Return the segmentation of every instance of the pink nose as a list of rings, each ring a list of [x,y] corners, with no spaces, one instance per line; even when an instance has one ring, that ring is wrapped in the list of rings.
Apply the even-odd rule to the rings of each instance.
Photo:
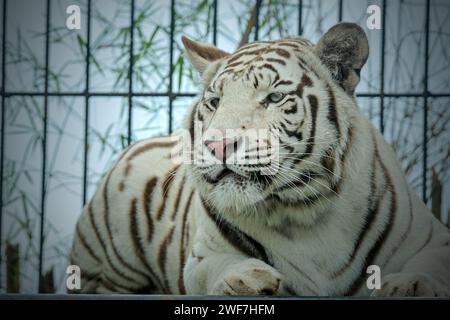
[[[206,140],[205,143],[206,146],[214,156],[218,159],[222,161],[225,161],[228,157],[229,155],[233,153],[234,145],[234,140],[230,139],[223,139],[221,140],[216,140],[218,141],[210,140]]]

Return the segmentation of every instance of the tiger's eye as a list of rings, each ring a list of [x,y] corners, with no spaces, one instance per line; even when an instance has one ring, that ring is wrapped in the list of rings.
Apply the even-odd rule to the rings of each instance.
[[[281,101],[284,97],[285,95],[283,93],[279,92],[273,92],[267,96],[266,100],[271,103],[277,103]]]
[[[210,104],[215,108],[217,108],[219,104],[220,100],[218,97],[217,97],[210,99]]]

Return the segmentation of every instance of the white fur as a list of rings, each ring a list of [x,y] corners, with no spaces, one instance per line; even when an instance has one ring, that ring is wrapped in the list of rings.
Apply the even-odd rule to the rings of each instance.
[[[335,177],[345,179],[338,194],[325,197],[310,207],[280,204],[265,201],[274,188],[264,189],[251,182],[240,188],[231,179],[214,186],[204,181],[195,165],[182,165],[170,187],[161,221],[154,218],[162,200],[161,181],[173,165],[168,148],[156,148],[133,159],[131,171],[124,181],[126,188],[121,193],[116,190],[123,179],[127,155],[145,144],[170,140],[165,138],[140,142],[128,149],[112,171],[108,186],[110,220],[115,245],[121,256],[136,269],[145,273],[146,268],[133,252],[129,223],[130,199],[138,199],[138,223],[141,243],[145,251],[145,258],[162,283],[165,275],[170,293],[180,293],[178,278],[182,272],[187,293],[192,294],[288,294],[287,287],[301,295],[331,296],[344,294],[357,276],[366,272],[362,267],[369,250],[385,227],[390,204],[388,193],[380,202],[379,212],[352,263],[340,276],[332,277],[333,272],[346,263],[366,218],[367,199],[370,194],[370,169],[375,149],[373,137],[396,191],[397,205],[391,231],[383,243],[374,263],[382,267],[383,290],[371,292],[363,283],[354,294],[361,295],[450,295],[450,232],[436,220],[423,203],[410,189],[393,151],[381,135],[362,114],[355,99],[335,84],[328,71],[315,54],[312,46],[304,45],[302,57],[316,73],[313,77],[314,86],[305,88],[305,94],[313,94],[319,98],[319,110],[317,116],[316,148],[318,153],[330,145],[335,147],[336,155],[340,155],[348,137],[343,132],[339,142],[326,116],[327,106],[326,84],[330,85],[335,95],[340,128],[347,128],[351,125],[353,132],[352,142],[346,158],[346,171],[335,165]],[[219,110],[204,119],[208,126],[216,128],[260,128],[281,116],[276,109],[261,110],[255,99],[255,89],[244,80],[234,79],[225,82]],[[72,258],[90,273],[97,274],[98,279],[87,281],[86,291],[110,292],[97,280],[107,275],[118,283],[136,288],[147,283],[145,278],[124,268],[124,273],[134,280],[128,282],[112,270],[85,212],[78,222],[86,238],[101,259],[101,263],[89,257],[76,238]],[[207,214],[201,200],[202,198],[220,214],[220,219],[235,226],[261,244],[273,261],[273,266],[244,254],[227,241]],[[122,268],[122,263],[115,254],[104,226],[105,206],[101,188],[91,201],[99,231],[105,242],[113,264]],[[150,205],[154,236],[150,243],[145,240],[147,225],[142,198],[144,186],[151,176],[159,179]],[[180,265],[181,222],[190,191],[195,193],[187,215],[190,236],[186,239],[185,265]],[[305,195],[324,194],[328,189],[316,181],[311,183],[311,189],[306,188],[301,196],[295,189],[283,193],[284,200],[293,200]],[[204,70],[205,85],[209,84],[225,67],[216,62]],[[171,228],[175,230],[166,250],[165,274],[159,263],[161,247]],[[298,68],[293,60],[283,70],[283,78],[298,81]],[[376,192],[382,193],[385,182],[381,175],[382,169],[377,162]],[[179,202],[179,208],[173,221],[171,215],[179,190],[183,190]],[[312,156],[302,169],[313,169],[319,159]],[[405,233],[408,227],[410,211],[413,217],[409,233]],[[433,230],[430,240],[426,242],[431,226]],[[298,53],[286,48],[294,57]],[[306,123],[305,131],[309,130],[311,123]],[[162,288],[157,286],[154,292],[161,292]]]

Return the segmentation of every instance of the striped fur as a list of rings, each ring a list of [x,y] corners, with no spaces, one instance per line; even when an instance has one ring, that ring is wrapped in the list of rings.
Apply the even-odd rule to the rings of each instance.
[[[171,154],[178,141],[177,135],[140,141],[126,149],[107,174],[98,191],[87,205],[77,224],[71,259],[82,271],[82,292],[112,293],[220,294],[351,295],[450,295],[450,233],[429,211],[407,184],[394,152],[381,135],[360,112],[353,94],[361,68],[367,58],[364,38],[352,24],[341,24],[332,28],[316,46],[302,38],[254,42],[231,54],[183,38],[191,62],[202,74],[204,89],[186,116],[185,127],[192,135],[196,121],[202,121],[206,128],[247,130],[253,128],[263,128],[279,132],[279,169],[273,176],[263,176],[250,165],[225,163],[213,165],[173,163]],[[348,32],[356,32],[352,38],[362,39],[348,56],[351,60],[337,66],[325,59],[330,53],[329,42],[343,38]],[[381,289],[372,291],[366,287],[369,265],[381,266],[383,284]],[[266,99],[271,92],[283,92],[283,98],[274,104]],[[247,158],[255,157],[254,152],[269,145],[246,149]],[[223,175],[224,170],[229,170],[232,175]],[[213,157],[207,152],[201,157]]]

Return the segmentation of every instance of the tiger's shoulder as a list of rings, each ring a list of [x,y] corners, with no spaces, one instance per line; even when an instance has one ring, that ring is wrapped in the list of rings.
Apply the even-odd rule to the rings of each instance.
[[[71,263],[79,266],[84,272],[83,278],[84,284],[82,292],[136,292],[146,287],[151,292],[172,292],[172,284],[167,280],[166,273],[181,272],[181,268],[174,264],[171,257],[181,247],[177,244],[183,240],[183,249],[188,242],[187,236],[182,236],[185,230],[195,190],[193,184],[188,182],[185,166],[175,162],[172,155],[178,140],[173,135],[142,140],[131,145],[120,153],[104,177],[97,190],[85,207],[78,221],[71,256]]]
[[[179,165],[175,164],[172,160],[172,153],[177,141],[173,136],[162,136],[164,137],[149,138],[138,141],[128,147],[120,154],[115,162],[112,166],[107,175],[110,175],[108,181],[110,185],[114,183],[116,190],[120,193],[124,193],[141,190],[140,183],[149,183],[150,180],[161,179],[168,173],[178,169]]]

